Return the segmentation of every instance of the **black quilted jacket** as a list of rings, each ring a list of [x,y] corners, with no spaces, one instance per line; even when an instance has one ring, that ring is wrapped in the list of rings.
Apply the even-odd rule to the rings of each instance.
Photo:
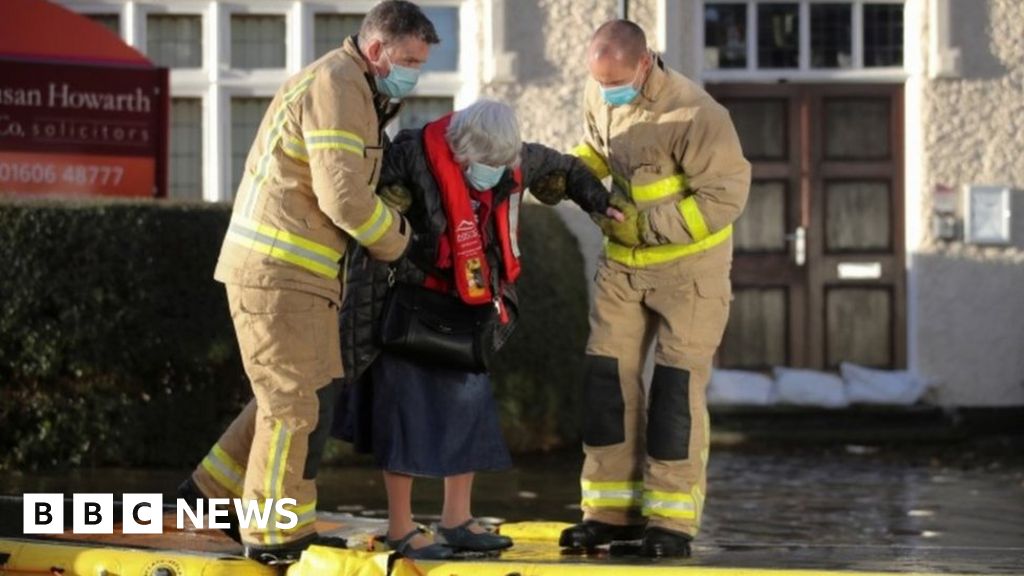
[[[340,313],[340,331],[346,380],[350,385],[361,377],[379,354],[376,335],[390,276],[397,282],[423,283],[427,271],[434,273],[438,240],[445,232],[447,224],[439,190],[429,168],[420,130],[407,130],[400,133],[387,150],[380,179],[380,186],[401,183],[412,193],[413,202],[406,214],[414,233],[405,257],[390,265],[373,260],[363,248],[352,245],[346,257],[343,301]],[[578,159],[538,144],[525,143],[521,155],[521,169],[524,189],[542,177],[558,171],[565,173],[567,195],[587,212],[604,213],[608,206],[608,194],[606,189]],[[496,323],[495,346],[500,348],[514,330],[518,307],[514,286],[507,286],[503,294],[512,320],[507,324]],[[509,171],[495,188],[495,205],[507,198],[513,188],[513,181]],[[500,270],[500,251],[496,242],[489,242],[487,251],[491,270]],[[486,238],[495,238],[492,219]]]

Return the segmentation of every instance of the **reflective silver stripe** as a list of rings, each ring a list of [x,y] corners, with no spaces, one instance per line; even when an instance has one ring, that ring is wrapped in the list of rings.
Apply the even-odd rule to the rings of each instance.
[[[251,240],[257,241],[280,249],[289,252],[306,259],[311,260],[331,269],[336,273],[341,270],[337,261],[332,260],[317,253],[295,245],[250,229],[242,226],[234,222],[229,225],[229,232],[242,236]]]
[[[693,502],[657,500],[653,500],[647,499],[644,503],[645,508],[671,510],[692,511],[696,510]]]
[[[514,193],[510,195],[509,220],[509,233],[511,241],[511,246],[513,254],[518,259],[521,254],[518,242],[518,232],[520,213],[520,205],[522,197],[522,193]]]
[[[393,218],[389,209],[378,199],[378,207],[380,210],[378,214],[371,224],[367,227],[365,223],[358,229],[350,232],[353,238],[363,245],[368,246],[373,244],[382,237],[387,228],[393,223]]]
[[[211,451],[206,457],[206,461],[216,468],[221,474],[238,486],[244,486],[244,479],[234,470],[220,459],[218,456]],[[234,491],[235,491],[234,487],[229,487]]]
[[[642,497],[642,490],[582,490],[582,495],[583,499],[592,500],[604,499],[640,501]]]
[[[281,496],[276,489],[278,478],[284,463],[282,462],[287,433],[282,423],[278,421],[276,442],[274,442],[274,452],[271,457],[269,482],[268,499],[275,502],[281,498]],[[273,523],[269,523],[267,529],[266,538],[270,544],[274,544],[279,543],[280,534]],[[271,505],[268,500],[267,505]]]

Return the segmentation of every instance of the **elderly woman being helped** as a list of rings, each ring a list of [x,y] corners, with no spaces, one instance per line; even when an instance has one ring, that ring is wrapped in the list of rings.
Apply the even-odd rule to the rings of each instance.
[[[471,491],[475,472],[506,469],[512,463],[502,435],[489,374],[381,349],[378,332],[389,288],[410,287],[449,295],[454,303],[481,311],[493,311],[493,321],[486,326],[492,351],[500,348],[514,329],[518,312],[515,284],[520,267],[516,233],[522,191],[528,188],[545,203],[556,204],[565,193],[589,214],[620,219],[622,215],[610,206],[607,190],[579,160],[537,144],[521,142],[515,113],[507,106],[493,101],[482,101],[435,121],[421,129],[401,131],[387,151],[378,189],[384,201],[406,213],[415,235],[404,259],[390,265],[373,261],[361,247],[347,255],[345,293],[341,316],[347,389],[334,425],[338,435],[354,443],[358,451],[373,453],[383,472],[389,505],[388,545],[410,558],[444,559],[459,551],[488,552],[511,547],[511,539],[485,531],[471,515]],[[411,494],[414,477],[444,477],[444,505],[433,540],[412,521]]]

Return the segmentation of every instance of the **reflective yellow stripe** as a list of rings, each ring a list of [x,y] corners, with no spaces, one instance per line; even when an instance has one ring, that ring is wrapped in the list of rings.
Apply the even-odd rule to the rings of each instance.
[[[687,185],[687,180],[684,174],[676,174],[651,183],[640,185],[633,185],[628,187],[631,197],[637,202],[653,202],[674,195],[683,193],[686,189]]]
[[[387,208],[381,200],[377,197],[375,210],[367,220],[354,230],[348,231],[351,236],[364,246],[370,246],[379,240],[387,231],[391,226],[393,222],[393,217],[390,209]]]
[[[317,519],[316,510],[317,503],[315,500],[305,505],[292,507],[291,510],[297,515],[297,522],[294,527],[286,530],[286,532],[293,532],[307,525],[314,523]]]
[[[643,515],[648,516],[655,516],[672,518],[693,519],[697,517],[696,505],[693,496],[687,493],[673,492],[647,491],[644,495]]]
[[[643,482],[593,482],[581,479],[582,506],[597,508],[639,508],[643,494]]]
[[[252,220],[236,215],[231,220],[226,239],[236,244],[301,267],[328,278],[337,278],[341,267],[338,262],[341,258],[341,254],[333,249],[289,232],[258,223]]]
[[[304,78],[283,96],[283,102],[275,114],[271,128],[266,135],[264,153],[260,160],[244,205],[243,212],[246,216],[252,216],[255,211],[262,184],[268,176],[270,163],[277,145],[282,135],[284,125],[286,120],[288,105],[304,93],[314,78],[313,73]]]
[[[593,147],[586,143],[581,143],[572,150],[571,154],[579,158],[597,178],[602,179],[608,176],[610,172],[606,161]]]
[[[208,455],[201,463],[202,468],[208,472],[212,478],[234,497],[241,497],[243,490],[243,484],[224,471],[222,467]]]
[[[338,149],[350,151],[359,155],[364,155],[365,144],[362,138],[356,134],[345,130],[310,130],[303,133],[306,148],[310,151],[321,149]]]
[[[681,214],[694,241],[698,242],[703,240],[710,236],[710,231],[696,201],[696,196],[690,196],[679,202],[678,207]]]
[[[690,244],[672,244],[631,248],[611,242],[607,243],[605,249],[607,258],[624,265],[636,268],[641,268],[673,261],[680,258],[708,250],[728,240],[732,234],[732,226],[730,225],[700,241]]]
[[[303,142],[294,138],[289,137],[282,140],[282,149],[286,155],[302,162],[308,163],[308,153]]]
[[[264,481],[264,493],[267,500],[278,501],[283,497],[283,481],[287,466],[287,459],[290,446],[291,434],[289,430],[285,428],[280,420],[275,420],[275,424],[267,454],[267,464]],[[280,534],[275,523],[271,522],[267,527],[267,531],[264,537],[264,542],[268,544],[280,543]],[[264,501],[263,506],[271,505],[269,501]]]

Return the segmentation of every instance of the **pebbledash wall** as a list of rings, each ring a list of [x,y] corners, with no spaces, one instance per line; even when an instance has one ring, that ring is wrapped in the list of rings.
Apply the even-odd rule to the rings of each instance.
[[[993,406],[1024,404],[1024,169],[1024,3],[1017,0],[953,1],[948,4],[948,20],[943,21],[943,3],[908,2],[908,9],[921,10],[919,34],[933,41],[908,57],[921,61],[922,76],[915,75],[907,84],[907,121],[920,123],[915,143],[908,139],[908,171],[918,170],[917,182],[908,183],[908,220],[917,220],[918,227],[908,226],[908,244],[913,368],[938,382],[941,402],[952,405]],[[1012,185],[1011,245],[1004,247],[981,247],[958,241],[938,241],[930,226],[936,186],[950,186],[962,194],[956,205],[963,211],[962,187],[966,184]],[[954,61],[943,71],[943,60]],[[948,46],[940,46],[948,34]]]
[[[905,0],[904,70],[881,80],[901,83],[905,86],[906,188],[909,368],[934,383],[933,400],[947,406],[1024,406],[1024,143],[1024,3],[1019,0]],[[480,12],[489,14],[487,26],[480,34],[482,95],[511,103],[519,114],[525,138],[568,150],[581,135],[581,94],[585,73],[584,51],[589,35],[599,23],[619,15],[623,2],[550,0],[477,0]],[[965,184],[1002,184],[1013,188],[1010,246],[988,247],[937,239],[932,228],[935,187],[954,189],[958,216],[963,226]],[[629,17],[645,27],[652,45],[673,67],[696,79],[704,79],[702,33],[703,0],[634,0],[627,3]],[[601,239],[580,213],[564,205],[562,212],[578,235],[593,269]],[[796,76],[789,81],[880,81],[876,78]],[[736,77],[736,81],[774,81],[754,73],[751,78]]]

